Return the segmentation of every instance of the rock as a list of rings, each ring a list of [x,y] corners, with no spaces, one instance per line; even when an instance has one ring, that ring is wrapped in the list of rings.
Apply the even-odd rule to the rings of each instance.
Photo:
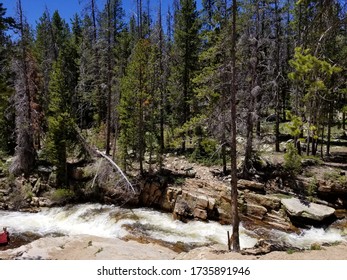
[[[268,225],[273,229],[276,229],[287,232],[296,232],[299,230],[295,227],[294,227],[285,211],[286,210],[281,209],[278,211],[273,210],[270,212],[266,213],[265,218],[264,216],[263,222]]]
[[[192,210],[187,203],[182,197],[182,195],[179,195],[176,201],[174,210],[173,211],[173,218],[176,219],[180,220],[184,222],[186,222],[190,217],[190,219],[193,218],[192,211]]]
[[[264,184],[257,182],[241,179],[239,180],[238,181],[238,188],[243,189],[249,189],[257,191],[264,191]]]
[[[37,197],[32,197],[30,205],[33,206],[39,206],[39,198]]]
[[[267,208],[272,209],[279,209],[281,205],[281,201],[280,198],[274,196],[268,195],[263,195],[249,192],[245,192],[244,194],[244,198],[245,198],[247,202],[250,201],[260,205]]]
[[[173,259],[177,253],[161,245],[152,243],[142,243],[131,240],[123,240],[116,238],[107,238],[85,235],[73,235],[69,236],[50,237],[50,236],[41,238],[20,247],[3,251],[0,251],[0,259],[9,259],[34,260],[38,259],[61,260],[121,260],[125,259],[130,260],[159,260],[161,259],[166,260]]]
[[[209,204],[209,201],[207,196],[200,195],[198,196],[197,197],[196,206],[201,208],[202,209],[208,208]]]
[[[0,202],[0,209],[3,210],[7,210],[8,209],[8,205],[6,203],[2,202]]]
[[[259,205],[253,204],[249,203],[251,204],[247,204],[246,209],[246,214],[249,216],[257,217],[256,218],[261,220],[267,212],[267,209],[264,207]]]
[[[50,207],[54,205],[54,201],[53,203],[50,199],[44,197],[40,197],[38,202],[38,206],[43,207]]]
[[[225,225],[226,224],[230,224],[231,222],[231,210],[229,211],[224,210],[222,207],[219,207],[218,210],[218,215],[219,221],[220,223]]]
[[[345,195],[347,194],[347,184],[341,184],[337,182],[330,182],[320,181],[319,183],[318,192],[322,193],[323,194],[336,195],[334,196]]]
[[[213,210],[214,209],[216,204],[216,200],[214,198],[210,198],[209,196],[208,201],[208,208],[209,210]]]
[[[196,208],[195,207],[193,214],[194,218],[197,218],[205,221],[207,218],[207,211],[202,209]]]
[[[326,218],[331,216],[335,213],[335,209],[324,205],[320,205],[315,203],[306,202],[304,203],[298,199],[296,198],[292,198],[288,199],[282,199],[281,202],[285,209],[288,214],[289,215],[295,217],[300,217],[305,218],[316,221],[322,221]]]
[[[142,205],[148,207],[159,206],[161,205],[161,201],[165,200],[165,195],[164,197],[165,189],[165,181],[163,184],[160,182],[156,180],[150,181],[152,180],[148,180],[148,181],[143,182],[143,186],[141,188],[140,201]]]
[[[162,210],[169,211],[167,212],[172,212],[175,206],[176,201],[179,194],[180,195],[182,193],[182,189],[177,187],[168,187],[165,191],[163,197],[163,198],[161,201],[161,206]]]
[[[262,255],[267,254],[274,251],[285,251],[290,250],[301,251],[301,249],[297,247],[294,247],[281,241],[268,240],[260,239],[254,247],[249,249],[245,249],[241,251],[241,254],[246,255]]]

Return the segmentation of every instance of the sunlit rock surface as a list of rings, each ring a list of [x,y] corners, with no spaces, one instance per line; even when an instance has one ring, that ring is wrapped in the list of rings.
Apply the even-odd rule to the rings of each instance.
[[[317,221],[322,221],[326,218],[331,216],[335,213],[335,209],[327,206],[309,202],[303,202],[296,198],[292,198],[288,199],[282,199],[281,202],[285,208],[287,213],[291,216],[300,217],[309,219]]]

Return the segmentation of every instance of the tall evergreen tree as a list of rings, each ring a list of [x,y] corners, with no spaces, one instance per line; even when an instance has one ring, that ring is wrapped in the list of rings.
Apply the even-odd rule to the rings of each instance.
[[[113,111],[116,107],[116,100],[120,98],[115,97],[115,92],[119,92],[116,74],[116,60],[115,47],[120,38],[120,34],[123,28],[123,17],[124,13],[121,4],[121,0],[107,0],[105,6],[105,7],[100,16],[100,65],[103,79],[102,83],[106,92],[106,106],[107,110],[106,115],[106,141],[105,146],[106,154],[110,154],[111,146],[111,131],[113,130],[115,121]]]
[[[74,144],[75,130],[74,126],[76,118],[74,113],[73,102],[78,74],[78,68],[76,64],[76,51],[68,40],[64,45],[63,49],[61,49],[57,60],[54,64],[51,78],[49,86],[50,94],[50,98],[48,122],[48,139],[46,145],[49,160],[57,167],[57,185],[60,187],[68,185],[67,160],[67,153],[69,148]]]
[[[126,162],[129,157],[128,153],[131,149],[135,154],[136,158],[139,162],[140,173],[143,175],[145,170],[144,167],[144,157],[146,149],[146,134],[148,131],[148,122],[146,118],[149,114],[150,103],[152,102],[150,92],[150,71],[148,67],[149,65],[151,50],[151,45],[148,39],[140,39],[136,44],[132,54],[130,62],[126,70],[126,74],[121,81],[122,93],[122,97],[120,101],[119,111],[120,115],[121,131],[120,142],[122,150],[123,165],[125,169],[127,164]]]
[[[200,43],[199,37],[200,23],[197,10],[196,9],[196,1],[192,0],[180,0],[179,5],[179,9],[175,11],[175,16],[173,56],[173,64],[171,72],[171,93],[170,93],[173,106],[173,116],[174,126],[181,127],[196,113],[197,109],[196,99],[194,94],[192,81],[196,74],[198,67],[197,62]],[[181,149],[183,153],[186,148],[186,134],[184,131],[181,136]]]

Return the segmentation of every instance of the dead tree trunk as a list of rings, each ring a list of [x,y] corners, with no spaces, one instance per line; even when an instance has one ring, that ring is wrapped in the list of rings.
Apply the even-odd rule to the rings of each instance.
[[[231,242],[233,251],[240,252],[239,229],[238,201],[237,184],[237,159],[236,136],[236,94],[237,90],[236,85],[236,25],[237,5],[237,1],[233,0],[232,5],[232,43],[231,58],[232,70],[231,93],[231,152],[231,200],[232,230]]]

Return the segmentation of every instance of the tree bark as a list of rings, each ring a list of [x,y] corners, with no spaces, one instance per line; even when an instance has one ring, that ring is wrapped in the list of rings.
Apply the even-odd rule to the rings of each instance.
[[[236,76],[236,27],[237,5],[237,1],[233,0],[232,5],[232,41],[231,58],[232,70],[231,93],[231,203],[232,227],[232,234],[231,238],[232,250],[237,252],[240,251],[239,230],[238,200],[237,183],[237,158],[236,135],[236,95],[237,91]]]

